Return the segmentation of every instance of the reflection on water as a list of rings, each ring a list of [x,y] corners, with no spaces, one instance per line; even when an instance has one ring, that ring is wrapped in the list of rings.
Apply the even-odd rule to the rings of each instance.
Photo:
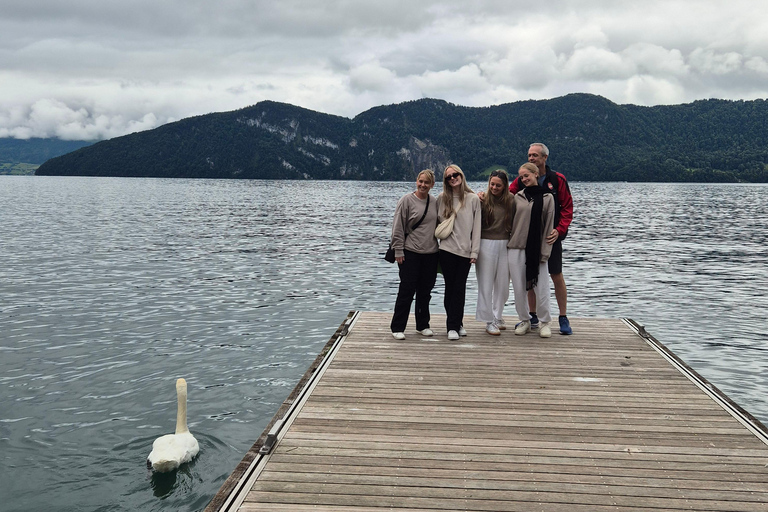
[[[4,177],[0,178],[0,337],[0,495],[14,497],[0,502],[1,512],[42,509],[55,502],[57,510],[202,510],[244,454],[350,309],[390,311],[398,285],[395,267],[382,261],[396,200],[413,186],[399,183],[303,182]],[[565,275],[569,288],[569,316],[633,317],[704,376],[764,422],[768,420],[768,338],[765,249],[768,240],[766,186],[596,183],[574,183],[575,223],[565,245]],[[193,463],[170,475],[151,475],[144,464],[154,439],[175,428],[175,379],[180,376],[189,382],[189,426],[201,444],[201,453]],[[474,310],[477,285],[470,273],[467,312]],[[439,281],[433,303],[440,312],[442,286]]]

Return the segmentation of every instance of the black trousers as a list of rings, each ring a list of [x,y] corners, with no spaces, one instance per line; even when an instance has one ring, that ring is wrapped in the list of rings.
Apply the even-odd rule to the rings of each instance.
[[[430,318],[429,305],[431,298],[431,292],[435,285],[438,259],[438,254],[421,254],[404,250],[405,259],[399,266],[400,283],[391,324],[391,332],[404,332],[406,327],[412,303],[415,295],[415,310],[416,330],[422,330],[430,327]]]
[[[439,260],[444,278],[445,284],[445,291],[444,304],[447,316],[446,327],[448,331],[454,330],[458,331],[463,324],[466,289],[467,280],[471,266],[471,260],[440,249],[439,254]]]

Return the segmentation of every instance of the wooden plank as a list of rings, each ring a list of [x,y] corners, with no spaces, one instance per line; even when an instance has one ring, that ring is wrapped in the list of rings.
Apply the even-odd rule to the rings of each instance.
[[[465,491],[446,496],[447,493],[433,492],[443,490],[438,488],[423,488],[407,493],[403,496],[390,494],[395,488],[381,488],[374,486],[347,486],[342,488],[328,487],[313,488],[313,492],[297,492],[293,489],[281,489],[276,492],[254,490],[249,493],[246,503],[261,503],[269,505],[273,503],[288,503],[300,505],[314,505],[319,502],[323,505],[337,507],[378,507],[391,509],[414,508],[437,510],[488,511],[511,511],[528,512],[535,510],[566,512],[573,511],[595,512],[623,510],[686,510],[707,511],[712,510],[742,512],[765,512],[765,503],[728,501],[690,500],[684,497],[676,499],[643,498],[612,496],[606,493],[588,495],[544,492],[484,493]],[[268,507],[244,507],[240,510],[274,510]]]
[[[648,508],[681,506],[700,511],[708,502],[728,500],[728,510],[765,510],[765,500],[762,506],[755,499],[755,493],[726,490],[697,491],[689,489],[613,486],[601,484],[587,485],[555,483],[545,484],[538,482],[497,482],[489,486],[487,481],[462,479],[450,480],[426,477],[419,479],[411,478],[406,481],[377,478],[365,478],[358,475],[339,475],[319,481],[308,478],[302,478],[291,481],[283,481],[263,475],[250,493],[271,493],[292,492],[306,494],[336,494],[368,496],[428,497],[433,498],[489,500],[500,501],[512,498],[517,501],[536,501],[541,494],[546,494],[550,499],[577,504],[588,504],[624,506],[641,502]]]
[[[263,473],[262,478],[270,478],[279,473],[286,473],[297,479],[306,478],[313,473],[317,474],[317,478],[334,478],[338,475],[394,477],[409,482],[414,478],[428,476],[447,480],[462,480],[465,485],[495,485],[497,480],[503,484],[512,481],[561,484],[570,483],[659,488],[668,488],[674,484],[674,489],[687,489],[717,491],[722,491],[722,483],[720,479],[694,479],[678,477],[672,480],[667,472],[653,476],[653,472],[644,470],[641,475],[636,475],[624,470],[618,470],[615,475],[537,471],[527,471],[514,467],[508,471],[479,469],[431,468],[401,466],[376,466],[312,463],[302,463],[292,459],[285,462],[278,460],[270,461],[270,470]],[[765,493],[768,488],[768,482],[761,480],[750,481],[741,480],[729,483],[733,490],[748,493]],[[683,476],[688,473],[679,472]]]
[[[491,447],[480,443],[473,444],[477,450],[489,449],[494,452],[505,449],[523,449],[530,453],[539,450],[554,450],[560,453],[567,451],[578,453],[603,452],[625,452],[631,455],[642,453],[661,455],[670,454],[680,454],[687,455],[696,453],[691,448],[674,446],[648,445],[640,448],[640,444],[627,445],[623,444],[604,444],[584,441],[577,443],[566,443],[559,441],[541,441],[521,440],[517,438],[501,438],[494,441]],[[312,432],[308,433],[293,430],[286,435],[281,444],[300,443],[307,441],[307,447],[316,441],[332,443],[340,441],[347,442],[349,447],[358,442],[393,443],[401,445],[413,436],[405,436],[391,433],[374,436],[369,434],[339,433],[335,432],[327,433]],[[731,449],[727,448],[715,448],[710,446],[701,449],[699,453],[715,457],[740,457],[755,458],[761,462],[765,462],[765,453],[752,447]],[[436,445],[446,450],[454,451],[467,444],[465,439],[453,437],[443,437],[434,435],[429,437],[417,437],[419,445],[424,446]]]
[[[595,460],[592,464],[581,464],[574,460],[567,464],[550,463],[544,464],[539,462],[528,464],[466,460],[462,461],[433,459],[395,458],[388,467],[387,461],[377,457],[335,457],[331,465],[327,456],[276,456],[275,461],[300,467],[323,464],[341,467],[352,466],[360,468],[360,473],[385,471],[381,468],[413,469],[432,473],[452,471],[458,469],[483,475],[492,474],[525,473],[530,479],[537,480],[543,475],[556,475],[560,479],[595,477],[661,479],[666,479],[671,486],[685,488],[688,481],[716,483],[722,487],[724,483],[730,488],[738,482],[751,485],[750,489],[764,492],[766,479],[764,472],[740,472],[737,477],[733,473],[710,471],[700,471],[680,469],[629,467],[608,467]]]
[[[272,454],[266,455],[241,497],[240,510],[364,512],[434,510],[592,512],[627,510],[768,511],[768,445],[754,432],[765,427],[719,400],[691,381],[691,374],[668,362],[670,358],[618,320],[572,319],[575,335],[541,339],[534,333],[518,337],[509,329],[496,338],[486,335],[483,324],[465,319],[468,336],[450,343],[437,327],[436,337],[426,338],[407,330],[405,342],[391,339],[388,314],[362,313],[323,369],[322,377],[293,417]],[[433,315],[433,326],[444,324],[444,316]]]

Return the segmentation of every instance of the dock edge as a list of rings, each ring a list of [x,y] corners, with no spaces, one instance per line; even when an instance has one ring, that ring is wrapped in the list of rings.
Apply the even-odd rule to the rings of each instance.
[[[262,460],[266,459],[279,438],[281,433],[292,421],[295,412],[307,397],[331,360],[360,314],[360,311],[350,311],[345,319],[334,333],[292,391],[277,411],[262,433],[230,475],[204,510],[204,512],[227,512],[239,509],[238,497],[244,498],[245,494],[240,491],[259,475]]]
[[[629,318],[620,318],[627,325],[658,353],[707,395],[738,421],[761,441],[768,446],[768,429],[763,423],[748,412],[731,399],[722,391],[693,369],[678,356],[657,339],[647,332],[643,325]]]

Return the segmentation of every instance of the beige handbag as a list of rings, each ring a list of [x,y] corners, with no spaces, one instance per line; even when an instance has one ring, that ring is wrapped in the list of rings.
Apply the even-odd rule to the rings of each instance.
[[[440,240],[448,238],[451,234],[454,226],[455,214],[453,214],[442,221],[437,227],[435,231],[435,237]]]

